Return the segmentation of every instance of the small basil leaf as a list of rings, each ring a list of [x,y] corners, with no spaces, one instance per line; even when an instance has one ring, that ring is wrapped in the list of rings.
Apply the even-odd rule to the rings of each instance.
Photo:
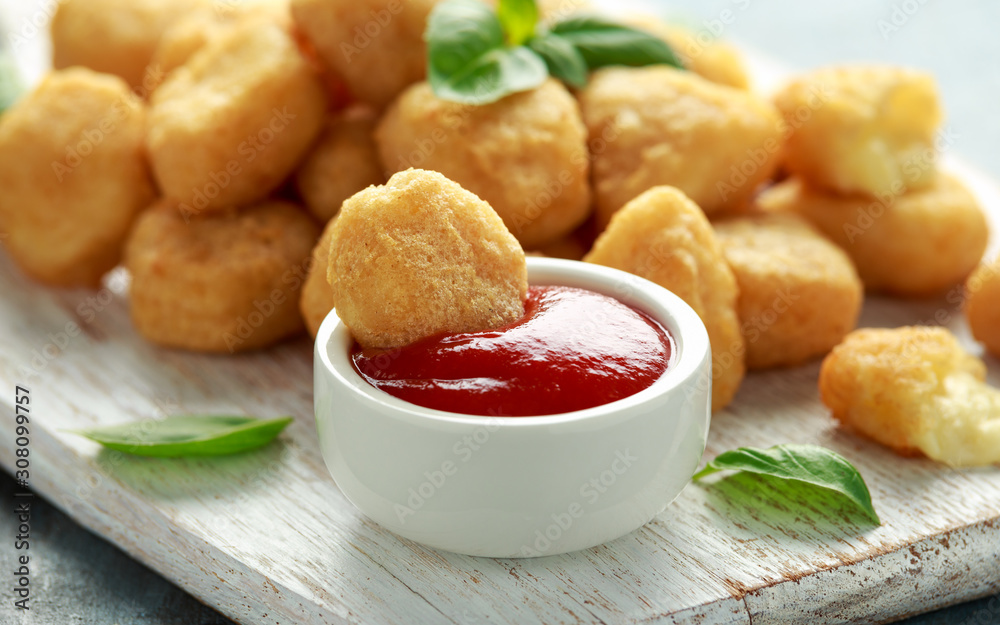
[[[764,449],[743,447],[720,454],[691,479],[696,480],[721,470],[738,470],[797,481],[836,491],[844,495],[876,522],[881,522],[872,504],[869,490],[858,470],[842,456],[831,450],[813,445],[787,444]]]
[[[13,59],[5,53],[0,50],[0,114],[13,105],[21,94],[23,88],[18,71]]]
[[[293,419],[289,417],[264,420],[240,416],[209,416],[188,415],[169,417],[162,420],[131,423],[72,431],[112,449],[135,455],[161,457],[211,456],[233,454],[258,448],[273,440]]]
[[[569,41],[558,35],[549,33],[530,39],[527,45],[544,59],[551,75],[574,87],[581,88],[587,84],[588,68],[586,61],[580,53]]]
[[[497,101],[507,95],[537,87],[547,78],[547,69],[544,62],[537,54],[522,46],[511,48],[505,47],[502,29],[497,15],[485,5],[473,0],[449,0],[436,6],[431,12],[425,37],[428,43],[428,79],[435,94],[442,99],[469,104],[485,104]]]
[[[515,46],[521,45],[534,36],[539,17],[539,13],[535,0],[499,0],[497,11],[498,17],[510,45]]]
[[[546,80],[548,74],[545,62],[536,54],[524,46],[513,48],[503,48],[493,50],[481,57],[462,72],[432,85],[437,96],[447,100],[466,104],[481,105],[497,101],[508,95],[538,87]]]
[[[661,39],[647,32],[635,29],[598,16],[582,15],[574,15],[553,25],[550,31],[563,37],[576,47],[592,70],[611,65],[640,66],[664,64],[683,69],[682,65],[670,46]]]

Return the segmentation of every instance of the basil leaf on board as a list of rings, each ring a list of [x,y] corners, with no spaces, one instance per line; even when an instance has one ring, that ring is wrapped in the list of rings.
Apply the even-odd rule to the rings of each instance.
[[[720,454],[691,479],[697,480],[722,470],[732,470],[743,471],[797,481],[832,490],[843,494],[877,523],[881,522],[872,504],[870,493],[863,478],[855,467],[842,456],[831,450],[819,446],[798,444],[784,444],[765,449],[743,447]]]
[[[292,421],[292,416],[265,420],[241,416],[185,415],[169,417],[163,420],[139,422],[71,431],[115,450],[139,456],[166,457],[213,456],[232,454],[255,449],[269,443]]]
[[[564,38],[578,50],[592,70],[611,65],[642,66],[657,64],[664,64],[683,69],[682,65],[668,44],[650,33],[623,25],[599,16],[589,15],[575,15],[555,23],[550,31]]]
[[[574,87],[581,88],[586,85],[588,73],[588,67],[584,58],[574,46],[561,36],[551,33],[546,33],[529,41],[527,45],[545,60],[550,75]]]
[[[518,46],[523,44],[534,36],[539,17],[539,13],[535,0],[499,0],[497,8],[498,17],[507,38],[508,43],[513,46]]]
[[[474,0],[449,0],[435,6],[429,17],[425,38],[428,43],[428,79],[435,94],[443,99],[468,104],[485,104],[494,102],[510,94],[535,88],[544,82],[548,75],[545,63],[537,54],[522,46],[510,48],[505,46],[504,35],[499,18],[489,7]]]

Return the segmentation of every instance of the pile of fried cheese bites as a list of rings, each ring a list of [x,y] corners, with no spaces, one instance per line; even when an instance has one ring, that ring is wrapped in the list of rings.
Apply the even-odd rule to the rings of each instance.
[[[731,404],[748,370],[791,367],[828,355],[820,375],[821,397],[842,424],[908,455],[919,452],[952,465],[1000,462],[1000,399],[983,381],[983,362],[965,353],[945,329],[855,330],[865,293],[908,298],[960,293],[974,336],[1000,355],[1000,261],[981,265],[989,234],[983,211],[962,181],[938,168],[943,116],[933,77],[913,69],[864,65],[830,67],[800,75],[772,95],[755,92],[737,50],[644,16],[620,18],[669,42],[685,66],[609,67],[594,72],[585,87],[573,90],[556,80],[481,106],[444,101],[426,83],[425,22],[437,0],[268,0],[234,3],[193,0],[65,0],[51,22],[54,70],[0,118],[0,216],[8,254],[26,274],[47,286],[96,288],[119,263],[131,274],[129,304],[136,331],[154,344],[196,351],[231,353],[264,347],[307,330],[313,335],[334,305],[364,346],[392,347],[429,332],[494,327],[518,318],[525,287],[523,251],[611,266],[648,279],[678,294],[702,317],[711,338],[713,410]]]

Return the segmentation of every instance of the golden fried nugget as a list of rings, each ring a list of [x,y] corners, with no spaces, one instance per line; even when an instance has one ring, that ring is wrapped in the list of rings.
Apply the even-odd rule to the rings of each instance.
[[[223,35],[228,29],[246,19],[260,19],[273,21],[287,27],[291,26],[288,0],[269,0],[249,3],[240,2],[231,6],[222,4],[193,11],[180,18],[164,31],[149,62],[148,75],[161,77],[156,84],[177,68],[183,65],[199,50],[209,42]]]
[[[975,338],[982,343],[995,355],[1000,357],[1000,255],[991,263],[983,263],[972,273],[966,282],[966,297],[964,307],[969,325]]]
[[[337,313],[363,347],[394,348],[443,332],[469,332],[498,327],[521,318],[527,289],[527,276],[524,252],[488,204],[435,171],[409,170],[393,175],[385,186],[367,188],[345,202],[332,231],[328,276]]]
[[[692,73],[664,66],[637,68],[608,68],[597,71],[579,95],[583,117],[589,132],[598,223],[602,228],[616,211],[644,191],[658,185],[675,185],[711,216],[741,208],[759,185],[773,174],[782,154],[781,116],[771,104],[749,92],[712,83]]]
[[[894,193],[896,188],[918,189],[932,184],[935,172],[934,134],[942,121],[942,112],[934,79],[925,73],[898,67],[878,66],[839,66],[817,70],[799,77],[776,95],[775,102],[785,118],[790,130],[784,167],[815,185],[842,193],[865,193],[870,195]]]
[[[863,297],[863,285],[846,253],[824,237],[804,219],[792,213],[742,217],[714,223],[716,235],[739,287],[738,312],[747,348],[746,361],[749,370],[794,365],[828,352],[842,340],[856,325]]]
[[[927,189],[872,200],[863,196],[837,196],[817,189],[796,178],[790,179],[763,192],[757,199],[758,206],[768,212],[794,211],[805,217],[848,253],[867,289],[905,296],[927,296],[936,294],[964,280],[978,263],[986,247],[989,233],[985,217],[975,197],[960,181],[950,175],[939,174]]]
[[[155,74],[146,75],[146,69],[163,33],[182,16],[210,5],[209,0],[61,0],[51,23],[53,54],[53,66],[57,69],[80,65],[102,72],[118,75],[134,88],[143,88],[148,93],[158,80]]]
[[[566,235],[585,220],[590,210],[586,134],[576,102],[566,89],[555,80],[549,80],[536,89],[512,95],[489,105],[469,106],[446,101],[435,96],[427,82],[414,85],[397,100],[379,123],[376,138],[383,164],[391,171],[401,171],[412,166],[438,171],[488,202],[501,217],[509,230],[525,247],[538,247]]]
[[[161,201],[141,216],[127,243],[124,263],[133,276],[130,291],[131,318],[140,335],[159,345],[203,352],[238,352],[265,347],[304,329],[298,306],[300,292],[319,229],[299,207],[283,202],[266,202],[242,210],[196,216],[186,221],[171,201]]]
[[[329,255],[332,238],[333,227],[336,217],[328,222],[312,252],[312,261],[307,277],[303,286],[299,304],[300,310],[310,335],[315,338],[322,323],[330,311],[334,308],[333,293],[327,278],[329,266]]]
[[[903,456],[921,452],[933,459],[954,466],[974,466],[1000,462],[1000,392],[984,384],[985,367],[981,360],[965,352],[951,333],[941,327],[905,327],[893,329],[864,329],[853,332],[824,359],[820,374],[819,385],[822,400],[844,426],[887,446]]]
[[[177,201],[181,211],[188,215],[258,201],[278,187],[290,174],[321,129],[326,106],[323,87],[289,34],[279,25],[256,19],[243,22],[197,52],[188,63],[174,71],[152,96],[147,142],[153,169],[164,195]]]
[[[80,68],[52,72],[31,92],[0,117],[0,229],[8,235],[4,243],[10,255],[27,274],[44,283],[60,286],[98,286],[102,275],[118,264],[126,236],[137,214],[152,201],[155,193],[143,150],[146,109],[121,78]]]
[[[314,46],[325,64],[345,81],[352,94],[362,102],[382,110],[409,85],[424,79],[426,72],[427,54],[423,37],[429,13],[438,0],[292,0],[291,7],[294,20]]]
[[[713,410],[718,410],[730,403],[744,376],[745,345],[736,311],[738,290],[734,275],[727,263],[711,226],[702,211],[678,189],[662,186],[645,191],[613,216],[608,228],[599,236],[592,250],[584,257],[584,261],[620,269],[650,280],[675,293],[694,309],[705,324],[712,346],[713,361],[712,384]]]
[[[748,89],[750,83],[746,68],[740,53],[732,46],[705,32],[697,33],[671,25],[651,16],[638,16],[626,20],[630,25],[648,32],[665,41],[677,56],[685,68],[714,83],[741,89]]]
[[[339,211],[343,201],[368,186],[381,184],[385,181],[373,135],[376,121],[367,115],[358,116],[338,116],[329,120],[323,133],[302,162],[295,175],[295,182],[301,196],[310,212],[324,223]]]

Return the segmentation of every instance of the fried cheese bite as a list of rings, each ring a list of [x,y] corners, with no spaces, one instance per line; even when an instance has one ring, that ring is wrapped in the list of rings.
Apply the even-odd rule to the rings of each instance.
[[[194,11],[211,6],[209,0],[61,0],[50,25],[53,51],[53,67],[59,69],[80,65],[101,72],[114,74],[124,79],[131,87],[148,89],[146,70],[163,33],[180,18]],[[152,74],[147,78],[156,83],[156,76]]]
[[[361,102],[382,110],[408,86],[424,79],[426,72],[426,47],[423,37],[429,13],[438,0],[291,0],[291,11],[297,26],[313,44],[325,65],[344,80],[352,94]]]
[[[966,282],[966,296],[964,307],[966,316],[974,337],[985,345],[987,349],[1000,358],[1000,255],[991,263],[983,263],[972,273]]]
[[[740,53],[732,46],[705,32],[696,33],[686,29],[667,24],[657,18],[648,16],[628,18],[626,22],[635,27],[645,30],[665,41],[677,56],[685,68],[714,83],[741,89],[748,89],[750,84],[746,68]]]
[[[589,132],[598,225],[603,228],[618,209],[647,189],[660,185],[672,185],[686,194],[710,216],[742,208],[760,184],[773,174],[781,157],[783,142],[780,114],[770,103],[744,90],[717,85],[694,74],[665,66],[652,66],[640,68],[606,68],[593,73],[587,86],[579,94],[582,116]]]
[[[817,189],[794,177],[763,192],[756,200],[759,207],[768,212],[795,212],[805,217],[849,254],[867,290],[911,297],[931,296],[963,281],[977,265],[986,248],[989,233],[985,216],[976,198],[959,180],[948,174],[938,174],[928,188],[875,200],[862,196],[838,196]]]
[[[160,201],[141,216],[126,245],[125,265],[131,273],[130,301],[132,321],[140,335],[155,344],[201,352],[233,353],[264,347],[300,332],[304,328],[298,307],[300,292],[319,229],[300,208],[285,202],[266,202],[237,211],[200,215],[186,221],[171,201]]]
[[[434,95],[428,83],[420,83],[408,89],[385,114],[376,131],[376,140],[383,163],[390,171],[401,171],[412,166],[440,172],[489,203],[523,246],[530,248],[542,246],[569,233],[586,219],[591,209],[586,134],[576,102],[561,83],[550,79],[536,89],[511,95],[497,102],[481,106],[469,106],[443,100]]]
[[[842,340],[856,325],[863,297],[863,285],[846,253],[823,236],[803,218],[793,214],[776,214],[729,219],[714,223],[716,236],[739,287],[738,312],[746,345],[746,363],[749,370],[795,365],[828,352]]]
[[[737,313],[738,286],[710,224],[701,210],[678,189],[662,186],[648,190],[630,202],[613,217],[608,227],[598,238],[592,250],[584,257],[584,261],[620,269],[650,280],[677,294],[696,311],[706,326],[712,348],[712,408],[717,411],[729,404],[739,387],[745,372],[745,346]]]
[[[344,115],[329,119],[324,130],[295,173],[296,186],[309,211],[322,222],[326,222],[336,215],[344,201],[359,191],[369,186],[381,184],[385,181],[373,135],[376,121],[369,115],[360,113]]]
[[[138,213],[152,202],[155,192],[143,150],[146,108],[121,78],[80,68],[51,72],[39,85],[0,117],[0,230],[8,234],[4,244],[13,260],[31,277],[48,285],[97,287],[102,276],[118,263],[128,231]]]
[[[312,260],[309,271],[303,286],[299,304],[300,310],[309,333],[315,339],[322,322],[334,307],[333,294],[330,284],[327,278],[329,267],[329,255],[335,218],[328,222],[312,252]]]
[[[861,193],[872,195],[891,193],[898,187],[913,190],[932,185],[935,173],[934,135],[941,123],[943,115],[934,79],[929,74],[899,67],[881,66],[838,66],[817,70],[797,78],[775,96],[775,102],[791,129],[784,166],[787,170],[804,178],[814,185],[844,194]]]
[[[941,327],[904,327],[892,329],[864,329],[853,332],[823,361],[819,382],[821,398],[842,425],[891,448],[901,455],[924,454],[932,459],[953,466],[977,466],[1000,462],[1000,391],[984,384],[985,366],[981,360],[965,352],[951,333]]]
[[[261,20],[250,20],[240,24],[199,50],[186,64],[174,71],[152,96],[147,144],[154,172],[165,196],[178,202],[179,210],[188,215],[256,202],[275,190],[291,173],[322,127],[326,105],[323,87],[287,31],[279,25]]]
[[[365,189],[345,202],[332,229],[328,275],[336,310],[359,344],[366,348],[395,348],[444,332],[456,333],[496,328],[521,318],[528,285],[524,252],[490,205],[437,172],[410,169],[392,176],[386,185]]]

